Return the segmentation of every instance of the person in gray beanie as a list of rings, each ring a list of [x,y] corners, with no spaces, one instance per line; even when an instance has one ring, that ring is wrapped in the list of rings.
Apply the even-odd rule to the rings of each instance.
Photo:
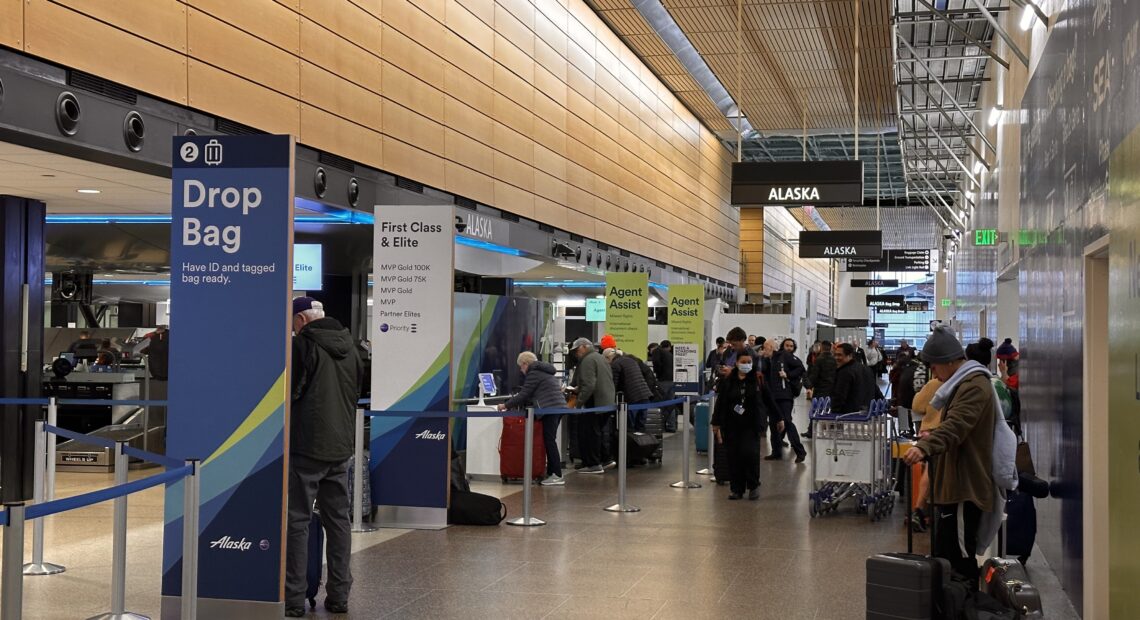
[[[979,571],[975,556],[983,515],[999,509],[993,479],[994,432],[997,413],[992,387],[987,373],[974,372],[970,366],[979,367],[977,363],[967,362],[965,350],[952,332],[947,327],[938,327],[929,336],[920,354],[923,361],[929,365],[933,376],[945,383],[934,398],[946,398],[941,425],[907,451],[903,458],[910,466],[931,457],[937,457],[933,471],[932,490],[935,518],[939,520],[938,538],[933,542],[932,554],[949,560],[954,570],[972,583],[978,583]]]

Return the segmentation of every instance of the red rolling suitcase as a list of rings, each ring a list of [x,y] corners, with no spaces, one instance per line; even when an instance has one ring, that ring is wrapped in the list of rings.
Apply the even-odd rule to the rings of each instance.
[[[524,441],[526,417],[504,417],[503,422],[503,428],[499,445],[501,478],[504,482],[511,481],[521,481],[524,477],[524,455],[525,445]],[[543,429],[541,423],[536,419],[534,426],[532,439],[533,449],[531,479],[540,479],[544,477],[546,466],[546,454],[543,439]]]

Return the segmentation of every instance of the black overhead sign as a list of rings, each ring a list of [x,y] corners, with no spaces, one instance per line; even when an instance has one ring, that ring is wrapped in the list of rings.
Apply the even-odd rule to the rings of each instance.
[[[869,326],[875,329],[884,329],[889,327],[889,323],[872,322]]]
[[[882,255],[882,231],[801,231],[799,235],[799,258],[836,258],[859,257],[877,257]]]
[[[744,207],[791,206],[847,206],[863,204],[863,161],[843,161],[783,162],[735,162],[732,167],[731,201],[734,206]]]
[[[851,286],[855,288],[891,288],[899,286],[899,280],[895,279],[851,279]]]
[[[876,308],[876,314],[890,315],[891,314],[906,314],[907,310],[903,309],[893,308]]]
[[[906,310],[909,312],[922,312],[929,311],[929,303],[926,301],[906,301]]]
[[[877,257],[848,259],[845,266],[845,271],[850,272],[921,272],[926,273],[930,271],[930,250],[902,249],[894,250],[887,250]]]
[[[835,326],[838,328],[867,328],[870,322],[868,319],[835,319]]]
[[[905,312],[906,308],[906,303],[904,295],[866,295],[866,302],[867,306],[879,310],[896,310]]]

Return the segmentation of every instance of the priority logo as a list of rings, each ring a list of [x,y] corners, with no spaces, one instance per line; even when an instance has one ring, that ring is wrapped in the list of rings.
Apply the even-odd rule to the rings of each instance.
[[[428,430],[424,430],[419,433],[415,436],[418,439],[432,440],[436,440],[441,441],[446,439],[446,436],[444,432],[440,431],[433,432]]]

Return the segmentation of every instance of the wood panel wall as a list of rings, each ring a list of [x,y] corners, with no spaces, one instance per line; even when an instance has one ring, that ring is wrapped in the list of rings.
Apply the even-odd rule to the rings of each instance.
[[[295,134],[302,143],[597,240],[729,282],[737,281],[739,268],[738,213],[728,204],[731,155],[581,0],[48,0],[0,0],[0,44],[98,75],[156,96],[271,132]]]

